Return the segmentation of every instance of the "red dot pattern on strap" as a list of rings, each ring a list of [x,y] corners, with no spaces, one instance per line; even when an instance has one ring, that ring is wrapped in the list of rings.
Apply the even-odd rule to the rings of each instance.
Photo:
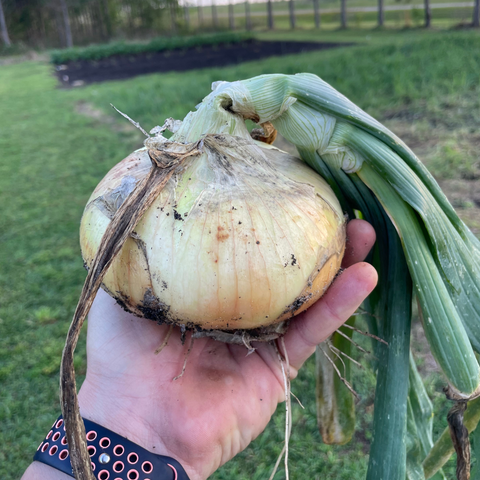
[[[54,423],[45,440],[39,445],[38,449],[44,453],[48,451],[50,456],[58,455],[60,460],[66,460],[69,456],[69,451],[65,448],[60,451],[59,445],[67,446],[67,440],[64,432],[65,428],[64,421],[61,419]],[[131,468],[127,473],[126,478],[129,480],[151,480],[147,478],[143,475],[153,473],[154,467],[152,463],[148,461],[143,461],[140,469]],[[124,471],[126,464],[122,461],[118,460],[112,464],[113,474],[118,474]],[[140,459],[136,452],[130,452],[127,456],[127,460],[130,465],[134,465],[138,463]],[[124,445],[118,444],[113,448],[113,454],[118,457],[122,456],[126,453]],[[99,480],[111,480],[109,470],[102,469],[95,477]],[[102,437],[99,442],[100,446],[105,449],[111,447],[111,440],[107,437]],[[91,442],[97,439],[98,435],[96,431],[92,430],[87,433],[87,441]],[[87,450],[92,458],[97,452],[95,445],[88,445]],[[178,480],[178,473],[173,465],[167,464],[174,471],[174,480]],[[60,442],[57,446],[45,441],[50,438],[52,442]],[[96,471],[96,465],[91,461],[92,470]],[[113,480],[123,480],[119,477],[115,477]]]
[[[137,480],[139,477],[139,473],[136,469],[132,469],[128,471],[127,478],[130,480]]]
[[[110,473],[106,470],[101,470],[98,475],[98,479],[101,480],[108,480],[110,476]]]
[[[116,456],[122,456],[125,450],[123,446],[121,445],[116,445],[113,450],[113,451]]]
[[[109,438],[107,437],[103,437],[100,441],[99,443],[102,448],[107,448],[109,447],[111,442]]]

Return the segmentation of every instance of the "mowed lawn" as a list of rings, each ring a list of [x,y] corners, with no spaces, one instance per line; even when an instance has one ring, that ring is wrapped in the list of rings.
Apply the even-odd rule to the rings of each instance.
[[[212,81],[241,79],[260,74],[310,72],[317,74],[397,132],[417,151],[446,189],[462,217],[476,233],[480,233],[479,199],[476,194],[480,173],[479,156],[480,133],[480,34],[472,32],[429,32],[412,36],[391,34],[373,44],[272,59],[227,68],[147,76],[71,90],[59,90],[50,65],[33,61],[0,66],[0,479],[11,480],[19,478],[60,409],[58,398],[58,372],[65,335],[85,276],[78,244],[78,230],[83,208],[94,186],[115,163],[142,144],[142,136],[110,108],[110,102],[139,122],[148,130],[168,117],[182,118],[209,92]],[[357,432],[352,443],[341,448],[322,445],[316,424],[314,365],[311,361],[291,387],[305,406],[305,411],[295,404],[290,463],[291,478],[350,480],[364,479],[368,460],[375,376],[368,369],[355,371],[354,387],[360,395]],[[241,479],[258,480],[268,478],[283,443],[283,412],[281,406],[267,430],[252,446],[214,475],[215,479]],[[438,432],[445,427],[441,377],[429,374],[430,361],[420,336],[415,347],[420,368],[425,377],[439,415],[434,428]],[[86,369],[85,328],[75,355],[79,384]],[[368,367],[368,356],[356,355]],[[285,478],[281,470],[275,478]]]

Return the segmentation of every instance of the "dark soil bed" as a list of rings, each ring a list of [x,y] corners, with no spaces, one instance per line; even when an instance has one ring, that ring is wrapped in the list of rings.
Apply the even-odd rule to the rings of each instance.
[[[320,50],[349,45],[345,43],[286,42],[268,42],[253,40],[243,42],[160,52],[151,52],[133,55],[119,55],[95,61],[85,60],[74,61],[56,67],[58,79],[65,86],[78,86],[90,83],[125,79],[144,74],[159,72],[179,71],[224,66],[269,57]]]

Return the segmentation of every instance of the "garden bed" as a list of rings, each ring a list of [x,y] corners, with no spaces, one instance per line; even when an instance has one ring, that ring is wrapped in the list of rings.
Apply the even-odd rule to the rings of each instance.
[[[287,55],[317,50],[322,50],[348,45],[344,43],[290,42],[289,41],[273,42],[260,41],[251,39],[242,42],[223,44],[196,46],[198,47],[123,55],[116,55],[96,60],[80,59],[56,66],[56,73],[63,86],[77,86],[110,80],[120,80],[150,73],[176,71],[184,71],[196,69],[226,66],[273,56]]]

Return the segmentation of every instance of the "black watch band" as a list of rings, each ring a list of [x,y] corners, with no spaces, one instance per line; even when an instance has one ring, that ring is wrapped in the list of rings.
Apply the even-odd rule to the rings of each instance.
[[[87,419],[83,419],[87,436],[87,448],[91,458],[94,475],[99,480],[189,480],[185,471],[179,462],[170,457],[154,454],[125,438]],[[61,415],[55,422],[43,441],[38,448],[33,460],[41,462],[73,477],[63,419]]]

